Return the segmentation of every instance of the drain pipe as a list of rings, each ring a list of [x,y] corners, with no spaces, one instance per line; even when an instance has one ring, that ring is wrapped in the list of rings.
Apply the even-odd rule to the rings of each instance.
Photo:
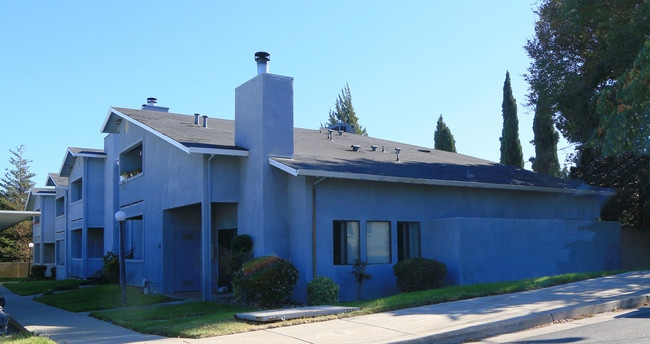
[[[315,181],[312,185],[312,266],[312,278],[316,278],[316,268],[317,264],[316,257],[316,185],[323,181],[327,179],[326,177],[321,177]]]

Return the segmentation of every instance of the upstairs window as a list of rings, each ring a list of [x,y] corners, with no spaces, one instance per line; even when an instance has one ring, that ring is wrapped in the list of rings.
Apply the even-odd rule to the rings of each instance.
[[[358,221],[333,221],[333,249],[334,265],[352,265],[359,261],[360,253],[360,226]]]
[[[420,258],[420,222],[398,222],[397,227],[398,225],[397,231],[398,261],[413,258]]]
[[[88,228],[87,247],[87,258],[102,258],[104,253],[103,245],[104,241],[103,228]]]
[[[120,154],[119,162],[120,166],[120,180],[125,181],[136,176],[143,172],[142,155],[143,157],[142,143],[140,143],[135,146],[127,150]]]
[[[71,246],[71,258],[82,258],[82,231],[81,229],[71,230]]]
[[[61,240],[57,240],[55,248],[56,252],[55,251],[56,257],[56,265],[63,266],[65,261],[65,241]]]
[[[83,197],[83,193],[82,178],[80,178],[71,183],[70,188],[70,194],[71,202],[73,203],[82,199]]]
[[[64,197],[59,197],[61,198],[57,198],[55,204],[55,212],[57,217],[60,216],[64,215]]]
[[[390,222],[382,221],[368,221],[366,230],[367,248],[367,262],[370,264],[387,264],[391,262],[390,224]]]

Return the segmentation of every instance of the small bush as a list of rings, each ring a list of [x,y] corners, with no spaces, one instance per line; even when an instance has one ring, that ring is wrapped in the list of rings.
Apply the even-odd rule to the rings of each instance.
[[[252,239],[250,235],[243,234],[241,235],[237,235],[232,238],[231,243],[231,250],[233,251],[244,252],[251,252],[253,247],[253,243]]]
[[[54,266],[50,268],[51,278],[55,280],[56,280],[56,266]]]
[[[31,268],[31,279],[36,280],[46,279],[45,278],[45,273],[47,269],[47,266],[43,265],[33,265]]]
[[[107,283],[119,283],[119,256],[111,252],[107,252],[103,257],[103,263],[102,276],[103,280]]]
[[[331,305],[339,302],[339,286],[332,279],[325,276],[317,276],[308,283],[307,290],[308,305]]]
[[[234,236],[231,242],[231,246],[230,250],[226,252],[225,258],[226,270],[229,275],[231,275],[240,270],[244,263],[252,258],[252,252],[253,244],[251,236],[245,234],[241,235]]]
[[[397,287],[403,292],[407,292],[431,289],[439,287],[447,272],[446,265],[438,261],[424,258],[412,258],[401,261],[394,265],[393,270],[397,280]]]
[[[289,261],[282,258],[271,256],[263,256],[251,260],[243,264],[242,268],[234,274],[233,283],[232,281],[235,296],[240,303],[258,302],[265,307],[270,307],[279,304],[289,297],[297,281],[298,275],[298,269]]]

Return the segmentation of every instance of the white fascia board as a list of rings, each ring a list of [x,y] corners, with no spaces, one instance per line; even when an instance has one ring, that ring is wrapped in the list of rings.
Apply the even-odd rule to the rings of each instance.
[[[298,176],[300,170],[298,170],[294,169],[271,158],[269,158],[269,164],[281,170],[294,176]]]
[[[107,158],[107,155],[105,154],[96,154],[84,153],[81,153],[77,154],[73,154],[74,157],[82,157],[95,158],[99,158],[103,159]]]
[[[206,154],[215,155],[238,156],[249,156],[249,152],[246,150],[241,150],[219,149],[214,148],[194,147],[189,147],[189,154]]]
[[[59,176],[65,176],[62,172],[68,158],[68,156],[73,157],[74,157],[72,153],[69,148],[65,150],[67,151],[66,152],[60,168],[59,171]]]
[[[115,114],[120,117],[128,121],[150,133],[166,142],[167,142],[186,153],[190,154],[190,149],[187,147],[167,136],[147,126],[142,123],[137,121],[118,111],[111,107],[109,114],[105,122],[105,126],[107,123],[111,113]]]
[[[293,169],[279,162],[269,159],[272,165],[282,170],[295,176],[301,175],[304,176],[325,177],[343,179],[364,180],[371,181],[401,183],[431,185],[457,187],[479,188],[490,189],[529,191],[572,194],[577,195],[593,195],[612,196],[617,193],[614,191],[607,191],[567,189],[547,187],[501,184],[474,182],[454,181],[390,176],[328,171],[319,170]]]

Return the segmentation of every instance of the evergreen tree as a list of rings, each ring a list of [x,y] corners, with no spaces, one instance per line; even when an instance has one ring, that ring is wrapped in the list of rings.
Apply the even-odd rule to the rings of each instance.
[[[518,134],[518,122],[516,101],[512,94],[511,83],[509,73],[507,71],[503,89],[503,95],[502,110],[504,121],[502,133],[502,137],[500,138],[501,146],[501,154],[500,163],[502,164],[514,166],[519,168],[523,168],[523,158],[521,146]]]
[[[0,178],[0,195],[8,202],[12,209],[16,210],[20,210],[24,209],[28,194],[30,188],[34,187],[35,183],[31,179],[36,175],[29,171],[29,165],[32,161],[27,159],[23,156],[25,149],[24,145],[19,145],[15,151],[10,149],[11,155],[9,159],[10,164],[15,167],[11,170],[7,169],[3,178]]]
[[[329,110],[329,118],[327,124],[329,126],[339,123],[346,123],[355,126],[355,133],[360,135],[367,136],[366,129],[362,127],[358,123],[358,118],[352,105],[350,89],[347,83],[336,100],[335,111]]]
[[[533,125],[534,139],[531,143],[535,146],[535,158],[531,158],[533,171],[557,177],[561,177],[557,151],[557,144],[559,139],[559,135],[555,130],[552,115],[552,110],[547,97],[540,95],[536,101],[536,107]]]
[[[450,130],[444,122],[441,114],[437,122],[436,130],[434,134],[434,148],[438,150],[442,150],[450,152],[456,152],[455,141],[452,134]]]
[[[21,144],[15,151],[10,149],[11,155],[9,161],[14,166],[12,170],[7,169],[4,177],[0,179],[0,204],[12,210],[23,210],[26,202],[29,190],[36,184],[32,180],[34,174],[29,171],[29,165],[32,161],[27,159],[23,156],[25,149]],[[32,226],[31,221],[24,221],[4,231],[0,235],[0,260],[5,261],[28,261],[30,251],[27,244],[32,241]]]

